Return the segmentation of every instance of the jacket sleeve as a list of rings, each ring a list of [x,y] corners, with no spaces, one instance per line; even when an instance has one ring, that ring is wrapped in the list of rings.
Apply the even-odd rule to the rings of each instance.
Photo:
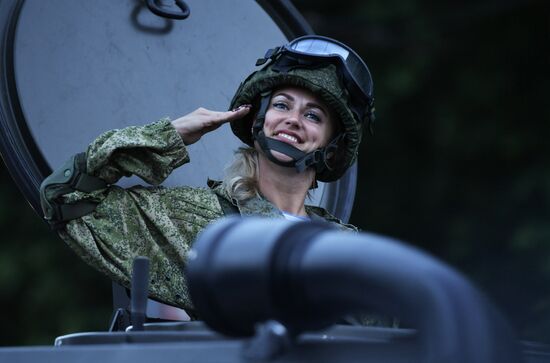
[[[87,173],[101,178],[111,184],[116,182],[123,176],[137,175],[145,181],[154,185],[158,185],[176,168],[189,161],[188,153],[181,138],[172,126],[168,119],[164,119],[149,125],[128,127],[120,130],[109,131],[99,136],[87,149]]]
[[[67,223],[59,232],[63,240],[85,261],[123,286],[129,287],[131,276],[132,261],[138,255],[150,257],[150,296],[160,301],[188,309],[192,308],[183,274],[183,269],[187,252],[196,235],[211,221],[223,215],[216,197],[208,189],[186,187],[166,188],[159,186],[148,187],[138,186],[127,189],[112,185],[106,188],[88,193],[74,192],[63,197],[63,203],[71,204],[84,200],[92,201],[99,204],[93,212]],[[189,160],[187,152],[180,137],[167,119],[149,125],[110,131],[101,135],[87,149],[87,173],[104,179],[110,184],[116,182],[121,176],[137,175],[151,184],[159,184],[176,168]]]

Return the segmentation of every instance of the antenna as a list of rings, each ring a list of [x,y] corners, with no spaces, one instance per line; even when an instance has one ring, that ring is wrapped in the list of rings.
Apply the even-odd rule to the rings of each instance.
[[[143,325],[145,321],[147,303],[149,276],[149,260],[147,257],[139,256],[134,259],[131,286],[131,306],[130,310],[132,327],[132,331],[143,331]]]

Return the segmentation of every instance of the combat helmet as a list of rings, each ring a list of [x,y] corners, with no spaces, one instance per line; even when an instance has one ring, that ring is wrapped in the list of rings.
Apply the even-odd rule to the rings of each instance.
[[[300,172],[309,167],[315,167],[317,180],[328,182],[339,179],[356,159],[362,136],[362,131],[365,126],[372,132],[374,117],[373,81],[368,68],[364,62],[351,48],[331,38],[314,35],[307,35],[296,39],[285,45],[269,49],[263,58],[258,59],[255,66],[264,66],[259,70],[255,71],[242,82],[231,101],[230,110],[245,104],[253,104],[253,110],[245,118],[231,122],[232,131],[243,143],[253,146],[255,139],[268,158],[279,165],[294,167]],[[306,153],[286,143],[266,136],[262,130],[272,91],[283,86],[295,86],[307,89],[320,97],[323,101],[339,118],[339,132],[325,147]],[[271,149],[292,157],[291,161],[285,162],[278,160],[271,153]]]

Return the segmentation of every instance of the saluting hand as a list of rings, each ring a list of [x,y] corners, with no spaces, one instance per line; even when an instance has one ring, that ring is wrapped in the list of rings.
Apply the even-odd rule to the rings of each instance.
[[[172,124],[182,138],[185,145],[190,145],[198,141],[203,135],[216,129],[223,124],[243,117],[250,111],[251,105],[243,105],[232,111],[222,112],[212,111],[201,107],[190,113],[184,116],[172,121]]]

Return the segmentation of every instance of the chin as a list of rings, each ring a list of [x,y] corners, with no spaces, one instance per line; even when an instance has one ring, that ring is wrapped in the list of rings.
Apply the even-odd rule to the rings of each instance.
[[[272,155],[278,160],[282,162],[287,162],[292,161],[294,160],[290,157],[277,151],[271,150]]]

